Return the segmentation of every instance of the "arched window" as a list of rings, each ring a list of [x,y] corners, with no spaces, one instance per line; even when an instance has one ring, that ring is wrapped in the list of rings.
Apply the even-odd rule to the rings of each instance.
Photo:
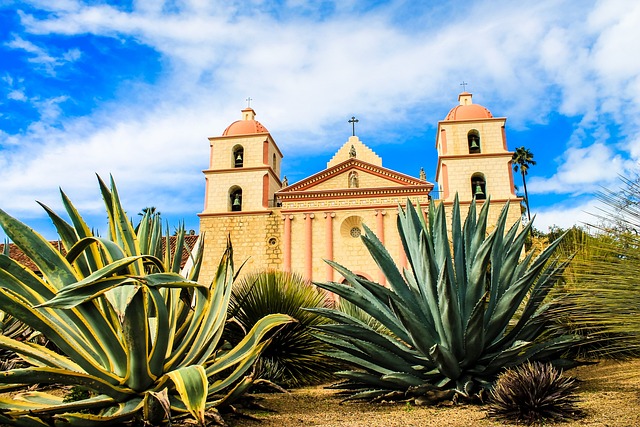
[[[471,193],[473,197],[477,200],[486,200],[486,181],[484,175],[481,173],[474,173],[471,178]]]
[[[479,153],[481,152],[480,137],[480,133],[476,130],[474,129],[469,131],[467,136],[468,138],[468,146],[469,152],[470,154]]]
[[[234,212],[238,211],[242,211],[242,188],[235,186],[230,188],[229,193],[229,210]]]
[[[273,169],[275,173],[276,171],[276,156],[277,155],[273,154],[272,161],[272,169]]]
[[[243,167],[244,157],[244,150],[242,146],[238,145],[234,147],[233,152],[233,165],[236,169],[237,168]]]

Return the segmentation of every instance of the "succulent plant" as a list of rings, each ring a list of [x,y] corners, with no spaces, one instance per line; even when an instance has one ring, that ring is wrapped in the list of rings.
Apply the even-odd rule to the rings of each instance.
[[[489,416],[505,421],[530,424],[542,424],[548,421],[552,422],[579,418],[582,414],[577,405],[578,398],[576,392],[578,388],[578,384],[575,378],[563,376],[562,372],[551,365],[538,362],[526,362],[521,365],[507,370],[499,376],[490,394]]]
[[[571,364],[560,356],[578,339],[570,335],[545,339],[544,332],[549,304],[544,300],[569,261],[549,260],[560,240],[551,244],[534,259],[532,253],[523,256],[523,247],[531,222],[522,229],[518,222],[506,230],[508,203],[502,210],[493,231],[487,235],[490,201],[486,201],[477,216],[475,203],[471,203],[467,217],[462,226],[459,201],[455,198],[449,235],[444,204],[430,203],[427,219],[408,200],[406,210],[400,208],[398,227],[410,268],[401,273],[380,241],[366,226],[362,240],[386,277],[388,288],[357,275],[335,262],[328,261],[345,279],[345,283],[316,283],[321,287],[351,302],[381,323],[391,333],[379,332],[357,318],[332,309],[312,309],[334,320],[333,324],[318,326],[319,337],[334,347],[330,355],[354,365],[355,369],[337,372],[346,381],[335,385],[352,399],[383,399],[433,396],[433,400],[448,398],[472,398],[489,389],[497,376],[504,368],[518,365],[528,359],[550,361],[559,364]]]
[[[204,425],[206,416],[217,417],[216,408],[227,403],[245,390],[252,380],[247,373],[265,345],[264,337],[272,330],[290,321],[288,316],[278,314],[265,317],[233,348],[222,346],[220,340],[225,324],[227,307],[235,274],[230,242],[210,285],[196,283],[201,258],[201,244],[191,256],[191,268],[179,275],[184,230],[179,230],[174,257],[167,240],[162,260],[155,254],[162,241],[159,216],[150,222],[145,216],[137,234],[121,205],[114,182],[108,187],[99,181],[109,220],[109,238],[95,237],[66,195],[61,193],[64,205],[73,225],[66,222],[49,208],[44,207],[53,221],[66,250],[65,256],[29,227],[0,210],[0,224],[10,238],[38,267],[43,275],[42,279],[6,255],[0,255],[0,308],[43,334],[60,349],[61,355],[40,345],[0,336],[0,347],[15,352],[33,366],[22,369],[13,369],[0,373],[0,382],[5,390],[36,384],[52,384],[81,387],[90,392],[87,398],[70,401],[42,391],[24,393],[8,398],[0,398],[0,422],[24,426],[67,425],[111,425],[137,420],[148,426],[190,417],[199,425]]]
[[[261,379],[266,379],[286,388],[297,387],[325,382],[334,376],[335,362],[320,352],[329,349],[327,345],[312,335],[312,327],[328,322],[324,317],[304,310],[303,307],[325,307],[327,294],[313,286],[301,276],[297,274],[278,271],[264,271],[245,275],[234,284],[229,307],[229,317],[239,322],[245,330],[249,329],[261,318],[272,313],[282,313],[290,315],[296,322],[283,326],[264,349],[258,362],[258,374]]]

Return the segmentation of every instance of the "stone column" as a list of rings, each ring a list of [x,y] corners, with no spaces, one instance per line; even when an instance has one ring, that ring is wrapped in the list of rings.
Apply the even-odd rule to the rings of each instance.
[[[386,215],[386,211],[379,209],[375,211],[376,221],[376,233],[378,238],[383,245],[385,244],[384,223],[384,216]],[[386,278],[381,269],[378,272],[378,283],[384,286],[386,285]]]
[[[287,272],[291,272],[291,222],[294,218],[293,215],[283,215],[284,225],[283,259],[283,271]]]
[[[333,260],[333,218],[335,217],[335,213],[331,212],[325,212],[324,216],[326,220],[325,225],[325,259],[329,260]],[[326,281],[334,281],[334,269],[328,264],[326,264]]]
[[[305,278],[308,280],[312,280],[313,267],[312,234],[312,219],[316,216],[312,213],[307,213],[309,214],[304,214],[305,224],[305,257]]]

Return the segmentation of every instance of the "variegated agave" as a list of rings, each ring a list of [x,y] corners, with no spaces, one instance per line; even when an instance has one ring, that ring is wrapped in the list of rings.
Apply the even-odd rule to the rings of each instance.
[[[40,268],[41,278],[5,255],[0,255],[0,308],[42,333],[61,350],[59,354],[39,345],[0,336],[0,347],[16,352],[32,366],[0,372],[1,392],[37,383],[80,386],[91,391],[93,396],[70,402],[45,392],[28,392],[0,400],[0,422],[27,426],[50,425],[110,425],[137,420],[148,426],[191,417],[200,425],[205,425],[205,414],[217,417],[216,408],[244,391],[251,381],[248,371],[266,343],[263,338],[271,330],[291,320],[287,315],[273,315],[263,318],[236,347],[228,349],[220,345],[234,273],[230,243],[211,285],[200,285],[196,281],[201,260],[201,244],[191,256],[191,267],[184,276],[180,274],[180,260],[184,250],[184,230],[179,230],[173,258],[168,239],[163,252],[160,218],[149,215],[144,217],[136,234],[121,205],[113,179],[110,188],[99,180],[109,220],[109,238],[95,237],[68,198],[62,193],[63,202],[73,226],[45,206],[67,251],[65,256],[33,230],[0,210],[0,224],[11,239]]]
[[[577,340],[572,335],[545,339],[543,335],[549,305],[543,301],[568,263],[549,259],[560,240],[554,242],[534,259],[532,252],[520,259],[531,222],[522,231],[518,221],[505,234],[508,205],[502,210],[494,230],[487,236],[487,221],[490,202],[486,201],[477,216],[475,202],[471,204],[467,217],[462,227],[459,202],[456,197],[453,207],[451,235],[448,234],[446,214],[442,203],[429,205],[428,219],[408,201],[406,210],[400,209],[398,227],[410,268],[401,273],[377,237],[367,228],[362,240],[387,278],[388,288],[356,275],[341,265],[329,262],[345,278],[347,283],[316,283],[320,287],[333,292],[357,306],[386,327],[381,333],[357,318],[336,310],[313,309],[333,320],[334,324],[318,326],[320,337],[336,348],[330,355],[348,362],[358,368],[336,373],[346,381],[335,385],[352,399],[416,398],[425,402],[454,397],[470,398],[488,389],[502,370],[528,360],[549,360],[563,364],[562,353]]]

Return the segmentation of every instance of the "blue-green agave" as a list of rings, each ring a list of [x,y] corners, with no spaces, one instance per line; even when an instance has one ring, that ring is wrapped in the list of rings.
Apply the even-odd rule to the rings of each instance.
[[[183,228],[178,231],[173,256],[167,235],[163,250],[160,218],[149,214],[144,216],[136,232],[121,205],[113,179],[109,187],[99,179],[109,221],[108,239],[95,236],[63,192],[62,197],[71,225],[44,205],[65,247],[64,254],[27,226],[0,210],[0,224],[10,238],[39,268],[42,278],[6,255],[0,255],[0,308],[43,334],[61,350],[57,353],[37,344],[0,336],[0,347],[15,352],[31,365],[26,368],[0,372],[1,392],[36,384],[50,384],[80,386],[92,392],[90,397],[70,402],[59,396],[39,391],[26,392],[0,400],[0,422],[23,426],[54,425],[109,425],[135,421],[148,426],[189,417],[199,425],[205,425],[207,414],[217,418],[216,408],[227,403],[244,391],[251,382],[250,368],[264,346],[266,333],[292,320],[287,316],[277,314],[265,317],[232,349],[220,343],[235,273],[230,242],[212,283],[205,286],[196,282],[201,261],[202,245],[198,245],[191,255],[190,269],[180,275],[180,261],[185,250]]]
[[[406,210],[400,208],[398,227],[410,268],[401,273],[377,237],[366,227],[362,240],[386,277],[388,287],[381,286],[355,274],[339,264],[328,262],[346,279],[346,283],[316,283],[321,287],[349,301],[370,315],[387,329],[380,332],[357,318],[336,310],[313,309],[333,320],[334,324],[318,326],[319,336],[334,347],[330,355],[350,363],[356,369],[337,372],[345,381],[337,385],[351,399],[417,398],[431,400],[447,398],[469,398],[484,394],[504,368],[520,364],[526,360],[549,360],[559,364],[567,362],[560,355],[577,340],[572,335],[544,339],[549,303],[545,299],[569,261],[549,260],[560,240],[553,243],[535,258],[533,252],[523,256],[524,243],[532,223],[521,229],[519,222],[506,230],[508,204],[501,212],[494,230],[487,235],[487,221],[490,202],[486,201],[477,215],[475,201],[470,206],[467,218],[462,226],[459,202],[456,197],[453,207],[451,234],[448,233],[446,213],[443,204],[430,204],[427,218],[408,201]]]

